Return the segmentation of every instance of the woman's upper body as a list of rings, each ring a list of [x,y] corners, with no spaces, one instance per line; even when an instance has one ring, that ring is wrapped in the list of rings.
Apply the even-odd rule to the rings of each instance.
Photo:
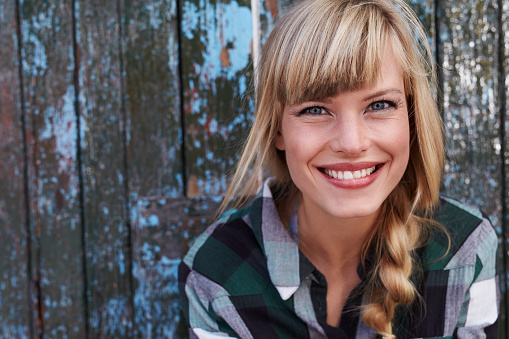
[[[299,249],[298,230],[293,221],[289,230],[280,221],[269,184],[266,183],[261,193],[248,208],[230,216],[228,220],[220,220],[210,227],[197,240],[179,267],[179,283],[181,294],[181,305],[188,323],[190,338],[214,338],[224,336],[247,338],[376,338],[378,334],[360,320],[359,306],[362,302],[354,290],[342,311],[339,327],[327,326],[327,283],[324,276]],[[450,199],[442,198],[435,219],[448,229],[452,244],[447,252],[448,241],[440,229],[432,233],[430,243],[417,251],[417,260],[423,269],[412,278],[421,297],[410,306],[402,306],[397,310],[392,329],[398,338],[496,338],[499,294],[496,267],[497,236],[489,221],[478,211]],[[356,289],[360,289],[367,267],[358,266],[358,277],[361,282]]]
[[[182,296],[192,334],[226,333],[243,337],[338,336],[343,331],[348,338],[355,332],[359,338],[374,332],[388,338],[408,335],[427,336],[461,335],[495,322],[498,304],[495,265],[496,238],[487,221],[464,208],[438,200],[444,165],[444,144],[441,118],[433,97],[433,70],[430,46],[419,22],[404,0],[304,0],[280,18],[264,45],[256,75],[257,82],[255,119],[220,212],[236,207],[258,189],[261,177],[271,177],[272,199],[268,187],[264,188],[264,199],[258,199],[246,215],[212,227],[198,240],[181,266]],[[488,307],[477,297],[480,289],[489,289]]]

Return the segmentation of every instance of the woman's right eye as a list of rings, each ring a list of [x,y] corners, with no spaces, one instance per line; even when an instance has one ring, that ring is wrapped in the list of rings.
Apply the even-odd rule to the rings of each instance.
[[[324,108],[322,107],[316,106],[312,106],[314,107],[308,107],[301,111],[301,114],[320,115],[324,114]]]

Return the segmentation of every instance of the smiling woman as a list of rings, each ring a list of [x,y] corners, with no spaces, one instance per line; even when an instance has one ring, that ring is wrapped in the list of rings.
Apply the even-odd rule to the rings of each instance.
[[[365,224],[367,228],[371,228],[383,202],[400,181],[408,164],[410,139],[408,113],[402,72],[392,51],[389,43],[382,60],[380,78],[371,87],[352,91],[346,91],[321,101],[312,101],[291,105],[286,105],[282,113],[281,124],[275,140],[275,148],[286,152],[286,163],[293,182],[302,194],[301,205],[309,214],[305,219],[321,220],[321,224],[334,225],[338,220],[356,218],[356,226]],[[307,227],[303,222],[299,228]]]
[[[191,338],[210,338],[224,336],[248,338],[351,338],[496,337],[499,291],[495,267],[497,238],[488,220],[476,210],[439,195],[444,163],[442,120],[432,97],[433,71],[429,45],[418,21],[405,3],[398,0],[308,0],[297,5],[279,20],[263,49],[258,70],[256,118],[220,213],[228,211],[198,239],[181,264],[179,274],[183,309],[188,321]],[[258,173],[266,179],[261,191],[247,209],[235,211],[260,185]]]

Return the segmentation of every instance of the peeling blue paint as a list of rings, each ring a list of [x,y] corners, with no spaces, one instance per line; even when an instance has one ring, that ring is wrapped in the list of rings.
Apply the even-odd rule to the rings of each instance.
[[[146,9],[147,9],[150,16],[149,22],[153,29],[157,30],[163,22],[162,20],[162,16],[160,13],[161,10],[158,8],[156,8],[156,4],[160,5],[160,1],[156,3],[150,3],[145,5]]]
[[[138,261],[134,263],[135,278],[138,282],[134,298],[136,323],[139,324],[141,333],[143,338],[173,338],[180,319],[178,300],[178,284],[177,282],[179,259],[172,259],[162,256],[160,260],[147,266],[140,265]],[[157,324],[158,328],[154,328],[152,324]]]
[[[123,275],[125,275],[126,271],[125,263],[126,259],[121,247],[118,247],[117,250],[117,254],[116,259],[120,274]]]
[[[194,3],[189,1],[185,1],[182,8],[182,21],[181,25],[182,33],[186,38],[190,40],[194,38],[194,31],[198,25],[199,19],[199,12],[197,7]]]
[[[101,331],[105,331],[106,336],[111,337],[126,336],[128,331],[133,325],[129,320],[128,312],[129,308],[129,300],[122,296],[117,296],[119,297],[109,299],[105,305],[99,309],[95,310],[92,313],[90,317],[90,325],[93,329],[97,329]],[[99,327],[104,324],[108,324],[112,325],[103,328]]]
[[[31,74],[40,74],[47,70],[48,67],[47,62],[47,57],[45,47],[35,35],[31,34],[28,37],[29,42],[33,44],[33,51],[34,55],[32,61],[33,63],[31,69]]]
[[[158,226],[159,224],[159,219],[157,215],[151,215],[148,219],[148,225],[154,227],[154,226]]]
[[[186,38],[193,39],[196,31],[201,31],[200,38],[205,47],[202,53],[203,61],[201,65],[195,64],[196,73],[200,75],[200,83],[212,85],[212,93],[216,93],[213,79],[225,76],[230,80],[238,77],[238,72],[244,71],[250,61],[252,34],[252,19],[250,7],[239,6],[237,2],[211,4],[200,1],[200,8],[189,2],[184,3],[183,12],[182,32]],[[229,65],[225,68],[221,61],[221,53],[224,48],[228,49]]]

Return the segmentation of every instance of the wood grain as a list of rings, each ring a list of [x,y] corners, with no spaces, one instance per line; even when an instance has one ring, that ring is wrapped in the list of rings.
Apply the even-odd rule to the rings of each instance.
[[[130,237],[130,227],[127,208],[127,170],[125,164],[125,148],[124,137],[125,127],[123,106],[122,59],[120,48],[120,27],[117,1],[105,1],[92,0],[81,2],[76,11],[79,41],[80,103],[82,163],[84,196],[84,218],[86,234],[86,260],[89,336],[95,338],[105,338],[109,337],[126,338],[133,336],[132,279]]]
[[[80,214],[78,162],[76,157],[77,125],[75,106],[74,66],[72,17],[73,9],[70,1],[47,0],[43,1],[22,1],[22,25],[24,56],[22,61],[23,67],[23,79],[26,96],[25,106],[30,127],[30,172],[31,206],[33,210],[31,227],[34,237],[32,246],[34,250],[32,275],[35,279],[40,303],[35,307],[38,311],[38,334],[48,338],[69,336],[80,337],[85,334],[85,316],[83,292],[84,280],[82,264],[82,227]]]
[[[123,2],[123,30],[125,34],[123,38],[126,82],[127,139],[130,212],[133,236],[133,275],[134,279],[135,333],[137,337],[151,338],[174,337],[179,317],[176,268],[183,249],[179,234],[187,231],[170,220],[182,220],[187,216],[179,209],[170,209],[167,216],[164,212],[168,206],[166,200],[184,196],[184,165],[182,155],[182,143],[179,64],[177,2],[168,0],[128,0]]]
[[[21,89],[18,69],[19,65],[18,52],[18,39],[15,3],[11,1],[0,5],[0,41],[2,45],[0,49],[0,153],[2,157],[0,164],[0,225],[1,230],[0,245],[0,278],[0,338],[20,338],[30,336],[33,328],[31,313],[31,299],[30,282],[28,275],[29,250],[27,243],[26,220],[28,213],[25,202],[25,187],[24,176],[25,168],[22,127]]]

